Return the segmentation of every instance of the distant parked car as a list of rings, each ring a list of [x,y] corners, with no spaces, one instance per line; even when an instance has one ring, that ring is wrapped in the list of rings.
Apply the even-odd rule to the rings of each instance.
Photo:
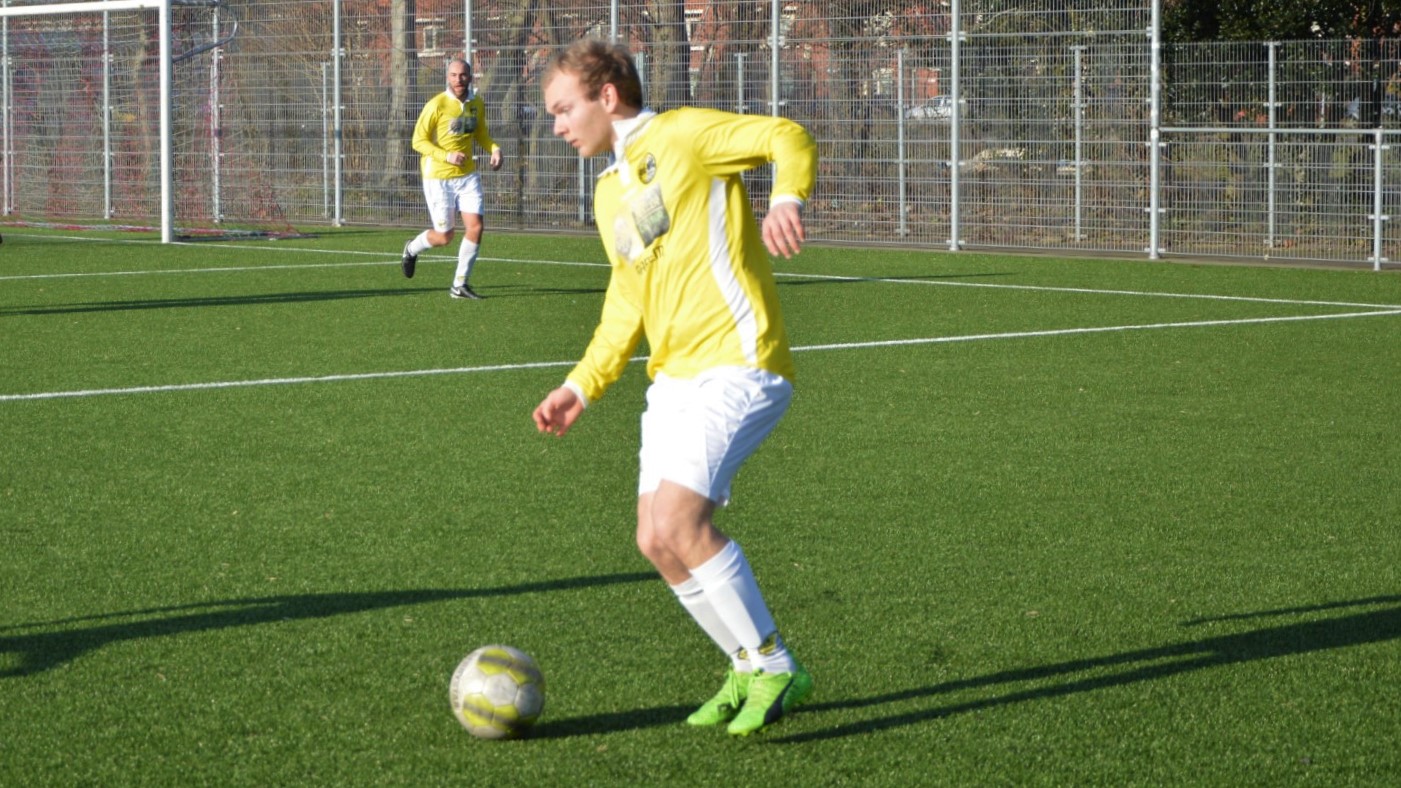
[[[1346,118],[1356,121],[1362,120],[1363,112],[1371,112],[1371,101],[1360,98],[1353,98],[1346,103],[1345,114]],[[1387,95],[1382,97],[1381,113],[1384,117],[1394,118],[1401,114],[1401,100],[1394,96]]]
[[[1055,171],[1057,175],[1073,175],[1079,172],[1084,173],[1089,171],[1089,165],[1084,163],[1077,164],[1073,159],[1060,159],[1057,163]]]
[[[924,102],[912,105],[906,108],[904,114],[907,119],[916,120],[947,120],[953,118],[953,102],[950,96],[941,95]]]

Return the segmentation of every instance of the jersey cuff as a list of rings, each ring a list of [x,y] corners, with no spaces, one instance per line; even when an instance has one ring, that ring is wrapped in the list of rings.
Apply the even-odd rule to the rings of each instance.
[[[566,380],[562,386],[569,389],[574,392],[585,409],[589,406],[589,399],[584,393],[582,387],[578,384],[571,380]]]
[[[770,207],[785,203],[791,203],[795,204],[800,208],[804,207],[805,203],[802,199],[795,195],[785,194],[771,196]]]

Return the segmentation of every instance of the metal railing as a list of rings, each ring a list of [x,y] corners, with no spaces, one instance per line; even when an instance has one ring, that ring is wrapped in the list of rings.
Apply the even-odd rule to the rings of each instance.
[[[686,1],[665,21],[646,4],[557,2],[544,14],[502,4],[420,0],[413,4],[228,0],[183,7],[173,19],[177,51],[209,50],[174,64],[173,132],[178,220],[185,227],[311,228],[329,225],[419,226],[426,221],[409,135],[417,110],[443,86],[443,67],[470,25],[478,88],[488,100],[490,131],[506,152],[507,167],[485,176],[490,226],[540,232],[589,229],[589,182],[604,162],[583,160],[551,135],[538,84],[543,57],[554,46],[583,34],[632,40],[653,106],[661,110],[682,103],[791,116],[815,133],[822,159],[818,191],[806,212],[817,241],[946,249],[1030,249],[1077,253],[1338,261],[1384,267],[1401,241],[1391,227],[1400,166],[1391,139],[1401,127],[1401,55],[1395,41],[1323,41],[1158,45],[1152,3],[953,1],[940,14],[894,3]],[[83,23],[4,19],[3,40],[5,211],[9,221],[104,221],[138,226],[156,215],[150,160],[160,141],[149,24],[136,14],[115,13]],[[746,176],[756,207],[765,207],[768,174]],[[229,18],[239,19],[236,38],[219,40]]]

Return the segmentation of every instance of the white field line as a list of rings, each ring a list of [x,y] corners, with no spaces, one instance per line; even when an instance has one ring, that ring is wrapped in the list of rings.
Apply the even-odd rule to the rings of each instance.
[[[576,361],[553,361],[468,367],[234,381],[0,395],[0,402],[185,391],[364,380],[566,367],[572,367]],[[1318,315],[1286,316],[1096,327],[1089,327],[986,334],[827,344],[794,347],[794,352],[874,348],[913,345],[1061,336],[1083,334],[1307,321],[1401,315],[1401,309],[1387,311],[1374,311]],[[646,356],[629,359],[633,363],[645,361]]]
[[[1401,314],[1401,306],[1394,305],[1220,295],[1062,287],[916,279],[842,276],[776,272],[779,278],[815,279],[842,282],[863,282],[1030,291],[1264,303],[1286,305],[1361,308],[1376,311],[1315,315],[1270,317],[1058,329],[988,334],[898,339],[802,346],[793,348],[794,352],[854,349],[1147,330],[1341,319]],[[485,366],[265,379],[14,394],[0,394],[0,402],[201,390],[474,373],[572,366],[576,361],[556,361]],[[269,265],[90,273],[65,273],[22,276],[0,276],[1,280],[256,271],[286,269],[398,265],[398,260],[382,261],[383,253],[348,250],[305,249],[285,246],[205,243],[187,245],[235,250],[260,250],[377,257],[378,261]],[[577,261],[495,258],[480,258],[487,262],[603,268],[606,264]],[[647,357],[636,357],[631,362],[645,361]]]
[[[0,281],[37,280],[80,278],[212,273],[229,273],[276,270],[384,266],[398,266],[398,257],[388,262],[383,260],[384,254],[379,252],[335,251],[308,249],[285,248],[278,251],[326,254],[371,256],[379,259],[375,261],[291,264],[281,264],[205,267],[190,269],[162,269],[98,272],[79,272],[0,276]],[[480,257],[478,261],[528,264],[593,267],[607,268],[606,264],[598,263]],[[455,262],[457,258],[446,255],[437,255],[442,262]],[[430,261],[435,255],[420,255],[420,263]],[[204,248],[229,248],[225,247],[210,247],[203,244]]]
[[[994,340],[1045,337],[1116,332],[1274,323],[1401,315],[1401,307],[1388,311],[1375,311],[1313,315],[1278,316],[1268,317],[1177,322],[1097,327],[1083,327],[1016,332],[872,341],[856,343],[838,343],[797,347],[794,351],[834,350]]]
[[[0,395],[0,402],[151,393],[188,391],[349,381],[505,371],[540,368],[574,366],[575,361],[560,361],[434,369],[345,374],[183,384],[178,384],[20,394]]]
[[[892,278],[844,277],[826,275],[787,273],[778,273],[779,277],[858,282],[879,282],[883,283],[1030,291],[1035,292],[1054,292],[1096,295],[1116,295],[1140,297],[1169,298],[1263,303],[1289,305],[1362,308],[1384,310],[1401,310],[1401,305],[1238,296],[1214,294],[1202,294],[1064,287],[1036,285],[1021,285],[978,282]]]
[[[879,277],[862,277],[776,272],[777,278],[812,279],[839,282],[861,282],[1048,292],[1225,301],[1334,307],[1367,308],[1382,310],[1401,309],[1400,305],[1201,294],[1064,287]],[[225,249],[236,251],[253,249],[269,251],[376,257],[377,261],[206,267],[193,269],[141,270],[130,271],[65,273],[0,276],[0,281],[207,273],[231,273],[255,271],[349,267],[398,266],[398,258],[384,262],[382,252],[312,249],[281,246],[200,242],[181,244],[193,247]],[[482,257],[478,261],[516,264],[606,268],[607,264],[594,262]],[[455,262],[455,256],[437,255],[443,262]],[[125,241],[124,243],[157,243],[153,241]],[[433,257],[426,254],[421,258]]]

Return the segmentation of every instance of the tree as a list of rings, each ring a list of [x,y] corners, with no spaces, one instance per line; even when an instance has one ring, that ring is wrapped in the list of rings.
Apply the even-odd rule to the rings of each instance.
[[[1177,42],[1223,40],[1295,40],[1317,38],[1381,38],[1401,35],[1401,0],[1164,0],[1163,9],[1164,40]]]
[[[413,172],[415,167],[405,164],[411,152],[409,142],[417,113],[410,103],[416,94],[417,66],[415,29],[416,25],[416,0],[392,0],[390,7],[390,26],[393,33],[393,45],[391,49],[389,108],[385,139],[386,153],[380,186],[382,193],[393,194],[402,185],[406,172]]]
[[[648,0],[648,13],[651,18],[649,28],[651,36],[648,51],[652,59],[651,69],[653,77],[647,84],[649,104],[656,109],[674,108],[690,102],[690,49],[684,18],[684,5],[682,0]]]

